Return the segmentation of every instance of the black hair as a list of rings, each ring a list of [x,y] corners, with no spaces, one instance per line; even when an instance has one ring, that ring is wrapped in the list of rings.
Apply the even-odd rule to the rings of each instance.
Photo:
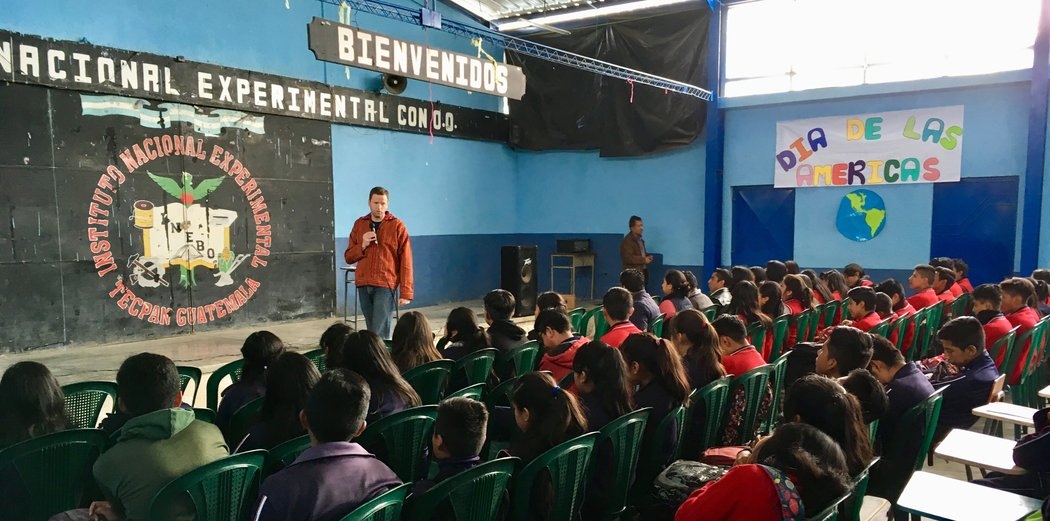
[[[671,294],[673,296],[684,298],[688,296],[690,290],[685,276],[680,270],[670,269],[665,273],[664,282],[665,282],[672,287]]]
[[[768,277],[766,269],[760,266],[753,266],[749,268],[753,275],[754,280],[756,284],[760,284],[767,281]]]
[[[892,278],[889,278],[876,285],[874,289],[877,292],[883,293],[887,295],[892,299],[893,296],[897,296],[898,302],[893,307],[894,312],[904,307],[907,303],[903,287],[899,282]]]
[[[761,311],[758,288],[751,281],[742,281],[732,287],[730,292],[731,296],[731,300],[724,312],[731,314],[741,315],[746,319],[748,323],[760,322],[767,328],[771,326],[773,321],[771,317]]]
[[[640,270],[632,268],[621,271],[620,277],[620,283],[624,288],[633,293],[644,290],[644,275]]]
[[[809,282],[809,286],[813,291],[814,293],[819,294],[824,303],[830,302],[835,299],[827,285],[813,269],[802,270],[801,275],[805,276]]]
[[[776,428],[770,437],[758,446],[754,458],[757,463],[778,469],[790,476],[800,495],[807,512],[817,513],[826,508],[850,489],[849,471],[843,452],[838,443],[815,427],[804,423],[789,423]]]
[[[0,381],[0,396],[4,396],[0,403],[0,449],[18,442],[66,429],[68,425],[64,404],[64,394],[56,379],[45,365],[31,361],[17,362],[6,369]]]
[[[724,268],[717,268],[711,275],[717,278],[728,286],[733,277],[732,273],[728,269]]]
[[[530,372],[521,376],[511,396],[512,405],[518,410],[527,409],[530,414],[530,425],[512,445],[510,451],[513,456],[521,458],[523,465],[528,463],[547,450],[567,440],[580,436],[587,431],[587,420],[575,395],[559,387],[551,375],[543,372]]]
[[[842,273],[846,276],[857,276],[863,278],[866,274],[863,268],[857,263],[850,263],[845,266]]]
[[[869,434],[862,416],[862,409],[857,397],[849,393],[833,379],[814,374],[809,374],[797,380],[787,388],[784,398],[784,418],[792,422],[797,415],[800,421],[815,427],[829,436],[838,443],[843,452],[850,475],[856,475],[866,467],[873,457]]]
[[[458,307],[451,310],[447,318],[445,329],[450,343],[457,343],[463,345],[468,353],[489,347],[488,338],[484,330],[476,323],[476,314],[472,309],[464,307]]]
[[[352,370],[364,378],[368,383],[374,403],[388,393],[395,393],[409,408],[421,405],[420,397],[402,376],[384,343],[375,333],[365,330],[350,333],[344,344],[341,359],[343,363],[341,367]]]
[[[800,274],[801,272],[800,268],[797,262],[793,260],[785,260],[784,263],[788,274]]]
[[[1034,285],[1028,279],[1020,277],[1013,277],[1005,280],[999,284],[1003,293],[1013,296],[1021,296],[1024,305],[1034,308],[1038,313],[1038,303],[1036,300]]]
[[[955,283],[955,274],[953,269],[941,266],[934,268],[939,279],[946,281],[944,288],[945,291],[949,290]]]
[[[975,287],[972,293],[972,297],[974,301],[980,301],[992,304],[993,308],[997,310],[1000,308],[1002,301],[1002,291],[999,285],[986,283]]]
[[[304,411],[306,415],[310,431],[319,443],[350,441],[361,428],[367,415],[371,396],[370,389],[366,381],[358,374],[348,369],[336,367],[328,369],[309,393]]]
[[[739,344],[747,344],[747,327],[737,315],[727,314],[721,314],[712,324],[718,336],[728,338]]]
[[[727,374],[721,362],[721,355],[718,334],[703,313],[694,309],[686,309],[676,314],[672,319],[672,327],[675,332],[684,336],[689,343],[689,348],[682,356],[682,362],[692,387],[698,388]]]
[[[371,189],[369,193],[369,200],[371,200],[371,197],[375,195],[389,196],[389,191],[385,188],[380,186],[376,186]]]
[[[765,304],[761,305],[761,311],[771,317],[779,317],[783,312],[784,307],[780,283],[772,281],[765,281],[760,284],[758,288],[760,297],[765,297],[768,299]]]
[[[489,414],[487,409],[483,403],[466,397],[452,397],[439,402],[436,419],[433,429],[434,435],[440,435],[445,448],[454,459],[463,459],[478,456],[484,445]]]
[[[345,342],[346,338],[353,330],[349,325],[343,322],[336,322],[327,328],[323,333],[319,342],[320,347],[324,350],[326,367],[337,367],[343,364],[340,359],[342,351],[342,347]]]
[[[936,270],[933,266],[925,264],[919,264],[921,265],[916,265],[913,269],[917,274],[926,280],[928,285],[932,285],[934,281]]]
[[[889,339],[879,335],[872,335],[872,352],[871,361],[878,361],[889,367],[893,367],[904,364],[906,360],[903,355]]]
[[[409,311],[401,314],[393,330],[390,352],[392,359],[402,373],[420,365],[442,359],[434,344],[434,336],[425,315],[417,311]]]
[[[501,289],[494,289],[485,295],[483,301],[485,311],[492,320],[506,320],[511,318],[514,313],[516,302],[513,294],[507,290]]]
[[[783,280],[784,286],[791,294],[791,298],[798,300],[801,304],[804,310],[813,308],[813,297],[812,290],[806,284],[802,275],[786,275]]]
[[[876,293],[872,288],[863,286],[858,286],[853,288],[848,292],[848,296],[853,302],[863,304],[866,311],[871,312],[876,311]],[[854,317],[856,320],[862,317]]]
[[[592,381],[595,388],[594,392],[600,395],[602,404],[612,418],[617,418],[634,410],[631,394],[631,390],[627,379],[627,367],[619,350],[599,341],[592,341],[582,346],[576,351],[573,361],[573,372],[578,373],[586,373],[588,379]]]
[[[540,312],[539,316],[535,320],[534,328],[537,332],[541,333],[549,328],[559,333],[567,333],[571,331],[571,324],[567,315],[558,311],[549,309]]]
[[[965,350],[969,346],[974,346],[978,355],[985,351],[985,335],[982,324],[974,317],[965,316],[953,319],[943,325],[937,333],[938,340],[943,341],[948,341],[961,350]]]
[[[619,348],[627,365],[637,363],[653,375],[653,382],[663,387],[671,396],[677,406],[685,402],[691,390],[680,356],[667,342],[649,333],[636,333],[628,336]]]
[[[567,313],[566,303],[561,295],[552,291],[548,291],[543,293],[542,293],[537,297],[536,304],[537,307],[540,312],[551,309],[559,311],[563,313]]]
[[[828,351],[828,357],[836,360],[840,374],[847,374],[851,371],[858,368],[866,368],[870,362],[872,354],[872,340],[871,335],[856,328],[847,326],[837,326],[832,330],[825,347]]]
[[[245,340],[240,351],[244,360],[243,368],[238,381],[252,383],[262,383],[265,375],[266,368],[276,360],[285,349],[283,342],[274,333],[267,331],[258,331],[249,335]]]
[[[687,282],[690,293],[698,289],[698,281],[695,275],[692,271],[686,270],[682,270]]]
[[[641,217],[636,215],[632,215],[629,219],[629,228],[632,227],[638,222],[642,221]]]
[[[1037,269],[1032,272],[1031,277],[1035,279],[1043,281],[1050,285],[1050,269]]]
[[[1050,298],[1050,285],[1045,281],[1033,277],[1029,277],[1028,280],[1033,284],[1035,297],[1037,304],[1044,301],[1048,298]]]
[[[734,266],[730,269],[731,275],[730,289],[734,286],[744,281],[755,282],[754,275],[749,268],[742,266]]]
[[[159,410],[176,407],[176,400],[181,389],[181,382],[174,362],[165,356],[152,353],[141,353],[127,358],[121,365],[116,376],[119,398],[130,416],[135,417]]]
[[[879,315],[883,319],[889,318],[893,311],[893,305],[891,297],[887,294],[882,292],[875,292],[875,310]]]
[[[882,385],[868,369],[860,368],[852,370],[841,383],[844,388],[857,399],[860,405],[864,424],[869,424],[881,418],[887,411],[889,407],[888,395]]]
[[[968,276],[968,272],[969,266],[962,258],[956,258],[952,259],[954,271],[959,272],[960,278],[964,278]]]
[[[831,292],[833,293],[837,292],[842,300],[845,298],[849,290],[849,287],[845,280],[844,276],[836,270],[832,269],[822,273],[821,277]]]
[[[780,283],[788,273],[787,266],[782,262],[778,260],[769,260],[766,264],[765,270],[767,280]]]
[[[945,257],[936,257],[931,260],[929,264],[935,268],[939,267],[943,267],[954,270],[954,262],[951,258]]]
[[[266,373],[266,390],[260,415],[260,422],[266,427],[265,432],[267,439],[262,440],[265,447],[273,447],[283,442],[305,434],[298,415],[305,407],[310,390],[314,387],[320,378],[320,374],[313,362],[300,353],[289,351],[281,354]]]
[[[620,287],[612,287],[604,295],[602,301],[602,306],[611,319],[615,321],[626,321],[630,316],[633,305],[633,298],[630,292],[624,288]]]

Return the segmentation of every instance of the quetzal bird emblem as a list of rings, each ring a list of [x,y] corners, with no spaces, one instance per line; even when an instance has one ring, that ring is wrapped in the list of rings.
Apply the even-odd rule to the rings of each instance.
[[[186,210],[196,201],[205,197],[217,189],[223,181],[223,177],[202,180],[195,187],[191,184],[193,176],[189,173],[184,171],[181,175],[182,184],[173,179],[159,176],[147,171],[148,176],[162,188],[168,194],[182,202]],[[180,284],[184,287],[196,286],[193,269],[180,264]],[[183,225],[183,230],[188,230],[190,222],[186,221]]]

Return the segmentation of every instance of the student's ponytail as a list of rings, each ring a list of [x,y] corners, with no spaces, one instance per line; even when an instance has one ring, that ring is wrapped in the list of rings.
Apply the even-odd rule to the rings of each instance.
[[[655,382],[664,387],[677,403],[681,404],[685,403],[691,390],[688,381],[679,353],[667,342],[649,333],[637,333],[629,336],[620,347],[626,363],[638,363],[651,373]]]
[[[524,433],[518,445],[519,449],[512,452],[526,462],[557,444],[585,433],[587,428],[586,418],[575,395],[560,388],[550,374],[540,372],[530,372],[520,378],[511,398],[511,402],[519,409],[527,409],[530,414],[531,424]]]
[[[784,280],[784,284],[791,293],[791,297],[799,301],[802,305],[803,309],[811,309],[813,306],[813,292],[804,281],[802,277],[798,275],[787,275]]]

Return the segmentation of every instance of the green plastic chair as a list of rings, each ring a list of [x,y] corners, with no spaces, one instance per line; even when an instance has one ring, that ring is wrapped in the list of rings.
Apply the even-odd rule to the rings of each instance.
[[[389,490],[378,496],[364,503],[349,514],[340,519],[340,521],[401,521],[404,503],[414,484],[407,483]]]
[[[791,320],[791,315],[785,314],[775,319],[772,326],[773,342],[772,350],[770,354],[770,360],[776,360],[784,350],[784,345],[786,338],[789,324]]]
[[[841,306],[842,301],[832,300],[823,305],[821,323],[825,327],[829,327],[837,325],[835,319]]]
[[[423,405],[436,405],[441,399],[445,391],[445,387],[455,365],[455,361],[444,359],[420,365],[407,371],[403,375],[404,379],[408,382],[419,395]]]
[[[406,507],[404,521],[432,521],[443,505],[450,506],[457,521],[489,521],[497,518],[502,499],[510,483],[515,468],[521,461],[517,458],[500,458],[476,466],[438,483],[427,491],[410,499]]]
[[[835,521],[838,519],[840,506],[849,496],[848,492],[847,495],[840,497],[824,509],[812,516],[807,518],[807,521]]]
[[[461,373],[464,377],[465,385],[462,387],[485,383],[488,379],[491,373],[498,352],[495,348],[479,349],[468,354],[456,361],[452,369],[452,380],[455,381]],[[460,389],[450,389],[447,391],[453,391]]]
[[[782,402],[785,391],[784,385],[787,365],[790,353],[784,353],[770,364],[771,366],[769,382],[772,393],[772,398],[763,430],[763,434],[769,434],[777,424],[781,414]]]
[[[1014,353],[1015,340],[1017,331],[1020,329],[1018,325],[1000,338],[987,349],[993,360],[1003,360],[997,368],[1001,374],[1009,374],[1006,369],[1010,360]]]
[[[432,432],[438,409],[436,405],[426,405],[397,412],[368,425],[356,442],[373,454],[382,455],[381,459],[394,471],[403,482],[412,482],[425,478],[428,466],[422,455],[424,450],[430,445]]]
[[[705,308],[701,312],[705,315],[709,322],[713,322],[719,315],[722,307],[716,304]]]
[[[456,397],[464,397],[479,401],[483,401],[483,396],[486,384],[482,383],[478,383],[448,394],[443,398],[446,399]]]
[[[888,337],[890,328],[891,319],[885,319],[869,330],[869,333],[873,335],[878,335],[884,337]]]
[[[227,442],[231,448],[235,448],[243,439],[247,435],[248,431],[253,425],[259,421],[265,397],[259,397],[247,403],[236,410],[231,417],[225,433]]]
[[[71,428],[86,429],[95,428],[98,424],[103,413],[111,412],[117,408],[117,384],[113,382],[101,381],[88,381],[62,386],[65,405],[65,412]],[[107,398],[111,399],[112,406],[108,410],[102,411]]]
[[[738,389],[743,390],[746,401],[745,411],[740,425],[737,439],[729,444],[736,445],[743,445],[751,441],[760,426],[760,420],[765,419],[760,417],[762,400],[769,389],[768,385],[773,366],[768,364],[756,368],[734,377],[729,383],[729,400],[733,401]]]
[[[896,439],[906,439],[917,431],[922,433],[922,438],[913,462],[914,470],[921,470],[929,452],[941,409],[944,390],[949,386],[945,386],[938,389],[928,398],[906,411],[897,427]]]
[[[950,308],[951,318],[956,318],[968,315],[972,301],[972,293],[964,293],[954,299],[950,304]]]
[[[912,341],[909,346],[905,346],[907,349],[904,354],[908,361],[915,361],[921,359],[929,342],[929,324],[930,308],[925,308],[913,314],[910,318],[912,324],[914,324]]]
[[[267,455],[265,450],[255,450],[223,458],[188,472],[160,489],[150,506],[150,521],[165,521],[189,517],[186,508],[193,507],[197,521],[240,521],[247,518],[259,495],[259,484],[262,480],[262,467]]]
[[[4,519],[11,521],[31,521],[46,520],[58,513],[83,506],[94,483],[92,469],[95,462],[108,445],[108,437],[99,429],[75,429],[50,434],[27,440],[10,446],[0,451],[0,469],[10,468],[11,478],[17,479],[18,483],[5,483],[5,490],[12,486],[23,494],[18,500],[28,517],[19,519],[9,512],[4,512]]]
[[[324,373],[326,370],[325,351],[324,347],[308,351],[304,354],[315,366],[320,373]]]
[[[794,324],[796,331],[796,343],[808,341],[809,324],[810,324],[811,311],[802,311],[804,312],[792,316],[790,320]],[[786,349],[794,346],[784,346]]]
[[[820,328],[819,329],[820,313],[815,309],[810,309],[806,311],[808,318],[806,341],[809,342],[813,342]]]
[[[533,500],[532,495],[535,482],[541,474],[548,474],[554,492],[549,511],[545,519],[552,521],[571,521],[579,514],[589,473],[591,454],[600,433],[592,432],[557,445],[539,456],[516,472],[511,500],[510,516],[513,521],[525,521],[530,519],[530,507],[539,502]]]
[[[599,436],[595,444],[596,450],[608,443],[611,444],[612,463],[607,466],[599,466],[597,458],[592,459],[592,475],[597,472],[609,472],[613,479],[608,489],[602,491],[600,520],[612,521],[620,518],[627,508],[626,498],[636,470],[644,431],[651,409],[643,408],[624,415],[609,423],[598,431]]]
[[[224,378],[230,377],[234,383],[240,378],[244,363],[244,359],[239,359],[224,365],[220,367],[213,373],[209,377],[206,384],[206,400],[207,408],[217,411],[220,394],[219,393],[219,387]]]
[[[724,377],[713,381],[701,388],[695,390],[689,395],[688,404],[687,421],[683,438],[683,446],[680,452],[688,459],[698,458],[702,452],[718,443],[728,402],[729,377]],[[704,416],[703,430],[698,432],[698,423],[697,418],[702,412]]]
[[[269,476],[286,467],[295,461],[296,458],[311,446],[311,440],[309,434],[308,434],[286,441],[267,451],[264,469],[264,476]]]
[[[663,338],[663,332],[666,315],[662,313],[648,325],[647,332],[651,333],[659,337]]]
[[[673,461],[679,458],[683,444],[688,412],[684,406],[679,406],[671,411],[658,423],[651,440],[645,440],[641,448],[637,468],[635,482],[631,489],[629,502],[634,505],[645,504],[650,496],[653,483],[660,472]],[[672,437],[675,445],[670,451],[666,450],[665,444],[668,437],[668,431],[676,431]],[[670,454],[665,460],[665,454]]]
[[[842,320],[851,320],[852,318],[849,309],[849,304],[852,302],[850,298],[846,297],[841,302],[838,309],[841,311],[841,316]]]
[[[902,343],[903,343],[908,321],[907,317],[900,317],[890,323],[887,332],[887,339],[895,339],[895,345],[899,351]]]
[[[216,412],[210,409],[206,408],[199,408],[195,407],[193,409],[196,419],[209,423],[214,425],[216,420]]]
[[[1043,367],[1036,363],[1041,354],[1043,332],[1047,329],[1040,323],[1035,326],[1016,339],[1012,357],[1015,364],[1021,367],[1020,378],[1015,382],[1008,382],[1011,386],[1011,402],[1028,407],[1037,407],[1042,403],[1037,394],[1040,387],[1037,387],[1039,380],[1036,374]],[[1008,365],[1008,378],[1012,376],[1015,365]],[[1026,354],[1025,346],[1029,346]]]
[[[767,328],[759,321],[747,326],[747,334],[751,344],[756,347],[761,355],[764,344],[765,338],[768,332]]]
[[[539,345],[538,341],[530,341],[507,352],[497,354],[496,361],[494,367],[498,375],[518,376],[525,373],[535,370],[537,359],[539,355]]]
[[[583,307],[578,307],[568,311],[568,315],[570,319],[570,323],[573,330],[578,333],[580,328],[581,324],[583,318],[586,313],[586,309]]]
[[[868,424],[869,434],[869,440],[873,447],[875,445],[878,429],[879,423],[879,419],[875,418],[872,422]]]
[[[486,395],[485,402],[491,412],[498,406],[510,406],[510,396],[516,387],[521,376],[517,376],[512,378],[504,380],[490,390]]]
[[[183,402],[193,405],[195,403],[195,399],[199,391],[203,375],[202,370],[196,367],[190,366],[176,366],[180,379],[181,390],[183,394]],[[186,392],[191,381],[194,385],[192,395],[186,397]]]
[[[393,344],[393,343],[392,339],[384,339],[383,341],[386,348],[388,349],[392,348]]]
[[[581,320],[579,334],[593,338],[599,338],[607,332],[608,326],[602,313],[602,306],[598,306],[585,314]],[[587,335],[588,329],[593,318],[594,330],[593,335]]]

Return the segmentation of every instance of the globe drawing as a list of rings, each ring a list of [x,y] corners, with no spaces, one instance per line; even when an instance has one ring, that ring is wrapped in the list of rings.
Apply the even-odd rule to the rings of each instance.
[[[885,226],[886,220],[886,209],[883,199],[875,192],[864,189],[860,189],[848,193],[841,199],[836,218],[836,227],[843,236],[853,241],[862,242],[874,239],[881,233]]]

